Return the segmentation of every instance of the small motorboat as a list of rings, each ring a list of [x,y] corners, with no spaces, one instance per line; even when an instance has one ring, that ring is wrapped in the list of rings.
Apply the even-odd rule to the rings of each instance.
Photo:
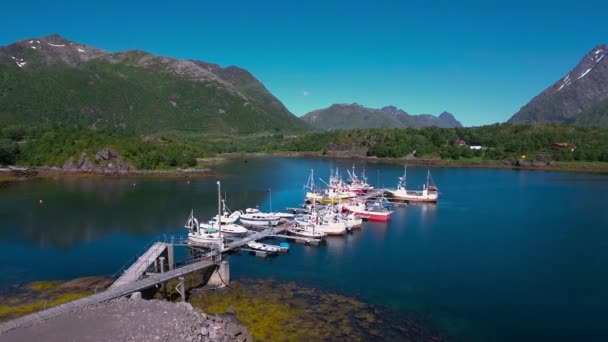
[[[266,252],[271,253],[277,253],[282,250],[279,246],[269,245],[253,241],[248,243],[247,242],[247,247],[251,248],[252,249]]]

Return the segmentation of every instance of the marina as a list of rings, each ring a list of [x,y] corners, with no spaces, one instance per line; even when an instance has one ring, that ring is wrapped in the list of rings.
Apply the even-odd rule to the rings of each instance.
[[[343,235],[314,238],[292,235],[289,217],[271,231],[266,227],[246,227],[249,231],[242,236],[226,236],[221,263],[210,259],[208,266],[194,271],[214,273],[224,263],[222,276],[214,276],[210,286],[222,286],[222,280],[271,279],[287,283],[295,282],[326,291],[336,291],[407,313],[423,308],[429,312],[430,324],[464,340],[509,340],[525,338],[530,331],[550,331],[554,328],[532,320],[520,321],[517,317],[529,317],[519,309],[533,301],[539,310],[550,314],[556,305],[563,311],[580,309],[584,299],[571,294],[561,296],[569,287],[594,285],[587,291],[602,296],[595,289],[606,287],[605,279],[597,277],[584,251],[596,246],[595,240],[586,239],[584,232],[601,230],[600,201],[587,201],[553,217],[540,216],[528,210],[531,205],[558,207],[566,205],[571,194],[594,193],[600,197],[606,183],[602,176],[492,170],[431,168],[431,172],[441,191],[437,204],[396,201],[385,193],[382,206],[390,205],[391,219],[386,222],[367,221]],[[115,275],[116,281],[128,269],[147,268],[145,272],[126,272],[136,281],[153,282],[163,272],[169,277],[213,249],[187,240],[185,225],[192,208],[198,221],[206,222],[217,215],[217,186],[215,178],[185,179],[74,179],[14,183],[5,188],[1,197],[5,226],[1,227],[4,254],[0,255],[4,289],[13,283],[40,280],[70,279],[92,275]],[[223,197],[227,206],[234,211],[257,207],[262,212],[286,211],[287,206],[306,214],[304,182],[312,169],[327,182],[330,168],[351,169],[352,161],[330,163],[326,161],[267,158],[229,163],[220,167]],[[379,201],[382,197],[380,190],[390,188],[403,173],[403,165],[367,164],[356,168],[358,175],[364,167],[375,189],[358,198],[366,203]],[[564,265],[576,265],[576,278],[553,275],[545,282],[534,275]],[[289,244],[289,252],[268,253],[250,248],[243,243],[254,242],[269,245]],[[427,168],[408,167],[408,185],[426,184]],[[174,270],[170,270],[169,251],[144,255],[157,242],[172,245]],[[567,320],[574,331],[584,337],[591,327]],[[467,330],[453,330],[445,322],[466,322]],[[558,243],[577,255],[553,253]],[[522,295],[523,287],[539,290],[532,296]],[[603,307],[585,307],[595,313],[592,317],[599,317]],[[553,288],[552,296],[544,295],[541,289]],[[494,338],[494,332],[505,334],[508,338]],[[245,172],[251,177],[245,180],[237,176]],[[535,246],[523,254],[521,246]],[[554,315],[551,320],[559,322],[562,316]],[[585,231],[575,228],[585,223]],[[489,202],[478,198],[495,198]],[[565,243],[560,236],[570,237]],[[461,191],[464,183],[468,191]]]

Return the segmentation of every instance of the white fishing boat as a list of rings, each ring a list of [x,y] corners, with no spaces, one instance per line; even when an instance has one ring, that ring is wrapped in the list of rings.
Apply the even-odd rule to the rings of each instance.
[[[216,229],[212,227],[207,227],[203,228],[199,225],[198,221],[194,216],[192,211],[184,227],[188,229],[188,239],[194,242],[204,244],[219,244],[222,238],[220,232]]]
[[[360,228],[362,225],[363,219],[358,217],[352,213],[351,213],[344,215],[342,218],[346,226],[347,230],[350,230],[356,228]]]
[[[259,209],[255,208],[247,208],[244,213],[240,214],[240,222],[245,225],[254,226],[277,226],[280,221],[281,217],[276,215],[272,213],[262,213]]]
[[[364,170],[359,178],[355,172],[355,166],[353,165],[352,172],[347,170],[349,177],[348,183],[346,187],[351,192],[358,194],[363,194],[374,189],[374,187],[368,184],[365,175]]]
[[[343,210],[351,212],[355,216],[364,219],[372,221],[378,221],[385,222],[390,220],[392,212],[387,208],[384,207],[381,203],[377,202],[371,205],[367,205],[361,202],[352,202],[343,206]]]
[[[297,216],[295,220],[298,223],[303,226],[314,228],[315,231],[323,232],[327,235],[341,235],[345,233],[347,229],[345,222],[340,217],[331,210],[324,210],[317,212],[314,207],[311,215],[306,214]]]
[[[397,188],[393,190],[387,190],[388,194],[392,197],[398,200],[413,202],[420,202],[435,203],[438,201],[439,193],[438,189],[432,182],[431,174],[429,170],[427,170],[427,177],[426,181],[423,185],[422,190],[407,190],[407,180],[406,175],[407,171],[407,167],[405,167],[404,175],[398,178]]]
[[[257,250],[264,251],[270,253],[278,253],[281,249],[280,247],[272,245],[269,245],[253,241],[248,243],[247,242],[247,246],[252,249]]]
[[[289,228],[287,230],[290,234],[302,237],[314,239],[320,239],[326,236],[326,234],[322,232],[316,231],[314,225],[311,226],[307,225],[301,225],[296,222]]]

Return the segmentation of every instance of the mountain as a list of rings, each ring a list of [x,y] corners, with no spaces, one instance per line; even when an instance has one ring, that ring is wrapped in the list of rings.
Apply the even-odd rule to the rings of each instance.
[[[223,68],[216,64],[193,60],[181,60],[134,50],[113,53],[70,41],[58,35],[22,40],[7,46],[0,47],[0,121],[4,124],[22,124],[45,123],[75,124],[92,128],[120,129],[142,133],[175,130],[209,133],[236,134],[246,134],[262,132],[294,132],[307,130],[308,126],[295,116],[248,71],[234,66]]]
[[[435,126],[442,127],[463,127],[452,114],[445,112],[441,114],[437,117],[429,114],[411,115],[404,111],[393,106],[389,106],[378,109],[368,108],[355,103],[353,104],[335,104],[327,108],[313,111],[304,115],[301,118],[317,129],[326,130],[343,130],[367,128],[390,128],[423,127]]]
[[[608,126],[608,58],[604,58],[608,52],[608,47],[603,44],[597,46],[584,56],[577,66],[575,67],[563,77],[534,98],[517,112],[508,122],[518,124],[555,123],[570,123]]]

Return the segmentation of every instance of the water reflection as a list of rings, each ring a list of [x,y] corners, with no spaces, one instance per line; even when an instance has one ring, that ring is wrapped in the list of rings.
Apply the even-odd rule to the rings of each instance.
[[[155,180],[66,178],[59,180],[38,180],[11,184],[3,190],[0,199],[0,239],[7,241],[18,240],[44,248],[69,248],[83,242],[92,241],[114,233],[152,236],[183,226],[191,207],[199,217],[208,217],[216,213],[216,204],[213,180],[192,180],[189,185],[185,180]],[[264,192],[250,191],[235,193],[228,189],[228,198],[234,198],[233,205],[239,206],[251,205],[262,201],[265,196]]]

